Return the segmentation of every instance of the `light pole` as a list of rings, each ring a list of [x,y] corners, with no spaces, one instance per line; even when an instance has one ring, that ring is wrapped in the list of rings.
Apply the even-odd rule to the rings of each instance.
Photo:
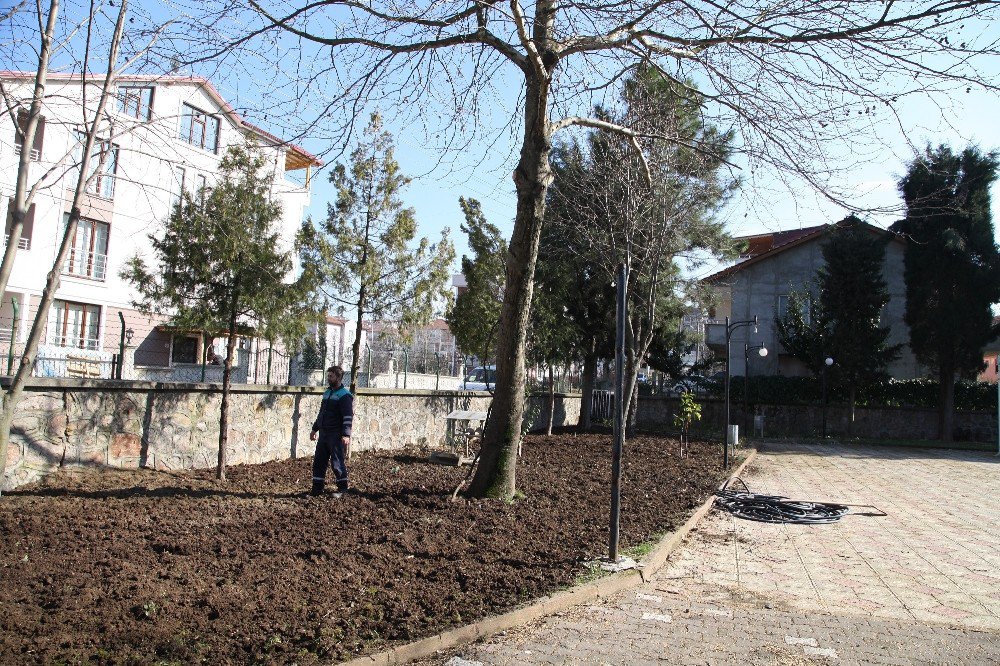
[[[744,343],[744,373],[742,403],[742,410],[744,417],[744,425],[749,431],[749,426],[747,426],[747,399],[749,383],[748,381],[749,375],[749,363],[750,351],[756,350],[761,358],[767,357],[768,351],[763,342],[752,346],[748,343]]]
[[[726,331],[726,359],[725,382],[725,422],[724,426],[725,430],[724,449],[724,469],[728,469],[729,465],[729,454],[730,442],[729,437],[731,417],[730,414],[730,381],[731,361],[730,346],[732,334],[737,328],[753,325],[755,334],[757,332],[758,318],[755,314],[752,320],[744,320],[731,323],[728,315],[725,319]]]
[[[821,372],[822,380],[822,438],[825,439],[827,431],[827,383],[826,379],[827,375],[827,369],[834,364],[834,360],[830,357],[825,357]]]

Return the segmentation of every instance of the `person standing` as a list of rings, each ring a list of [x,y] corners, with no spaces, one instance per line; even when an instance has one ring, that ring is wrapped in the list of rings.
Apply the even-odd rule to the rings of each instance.
[[[323,395],[320,409],[311,431],[310,439],[317,442],[313,465],[312,488],[310,494],[314,496],[322,495],[325,487],[325,479],[328,465],[333,466],[338,493],[350,490],[346,465],[346,459],[350,444],[353,419],[353,396],[342,384],[344,369],[339,366],[331,366],[327,371],[328,386]]]

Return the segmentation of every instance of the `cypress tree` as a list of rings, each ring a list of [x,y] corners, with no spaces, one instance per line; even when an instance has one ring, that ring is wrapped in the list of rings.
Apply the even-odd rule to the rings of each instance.
[[[958,376],[972,376],[983,367],[982,347],[999,333],[992,323],[992,305],[1000,299],[1000,257],[995,241],[990,209],[990,187],[997,177],[998,157],[996,151],[984,154],[972,146],[956,155],[948,146],[929,147],[912,163],[898,185],[907,209],[906,217],[893,227],[909,239],[903,261],[907,295],[905,319],[910,329],[910,343],[919,361],[935,370],[940,382],[939,413],[940,439],[951,441],[954,404],[954,382]]]
[[[825,264],[818,272],[821,306],[828,328],[825,353],[834,359],[834,376],[847,388],[850,407],[849,429],[854,422],[856,395],[858,390],[888,377],[887,365],[898,357],[902,345],[889,345],[887,341],[891,329],[879,325],[881,310],[890,300],[887,284],[883,276],[884,257],[889,236],[876,234],[855,216],[850,216],[839,223],[822,249]]]

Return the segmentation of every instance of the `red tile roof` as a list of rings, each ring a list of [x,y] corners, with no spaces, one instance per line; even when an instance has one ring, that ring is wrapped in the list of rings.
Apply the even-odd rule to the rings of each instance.
[[[748,266],[770,258],[782,252],[819,237],[837,227],[840,223],[821,225],[794,230],[782,231],[743,237],[738,237],[734,240],[747,242],[747,248],[740,254],[740,259],[737,263],[704,278],[702,282],[712,282],[729,276]],[[863,227],[874,233],[893,233],[863,222]],[[894,239],[902,242],[902,238],[897,234],[893,234]]]

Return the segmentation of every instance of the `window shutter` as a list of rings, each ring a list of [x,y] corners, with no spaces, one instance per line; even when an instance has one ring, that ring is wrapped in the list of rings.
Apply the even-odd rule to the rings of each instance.
[[[30,249],[32,235],[35,210],[35,204],[31,204],[23,221],[21,239],[19,245],[20,249]],[[5,237],[9,237],[13,223],[13,214],[14,200],[9,198],[5,226]]]
[[[37,126],[33,142],[33,147],[41,156],[45,126],[45,117],[39,117]]]

